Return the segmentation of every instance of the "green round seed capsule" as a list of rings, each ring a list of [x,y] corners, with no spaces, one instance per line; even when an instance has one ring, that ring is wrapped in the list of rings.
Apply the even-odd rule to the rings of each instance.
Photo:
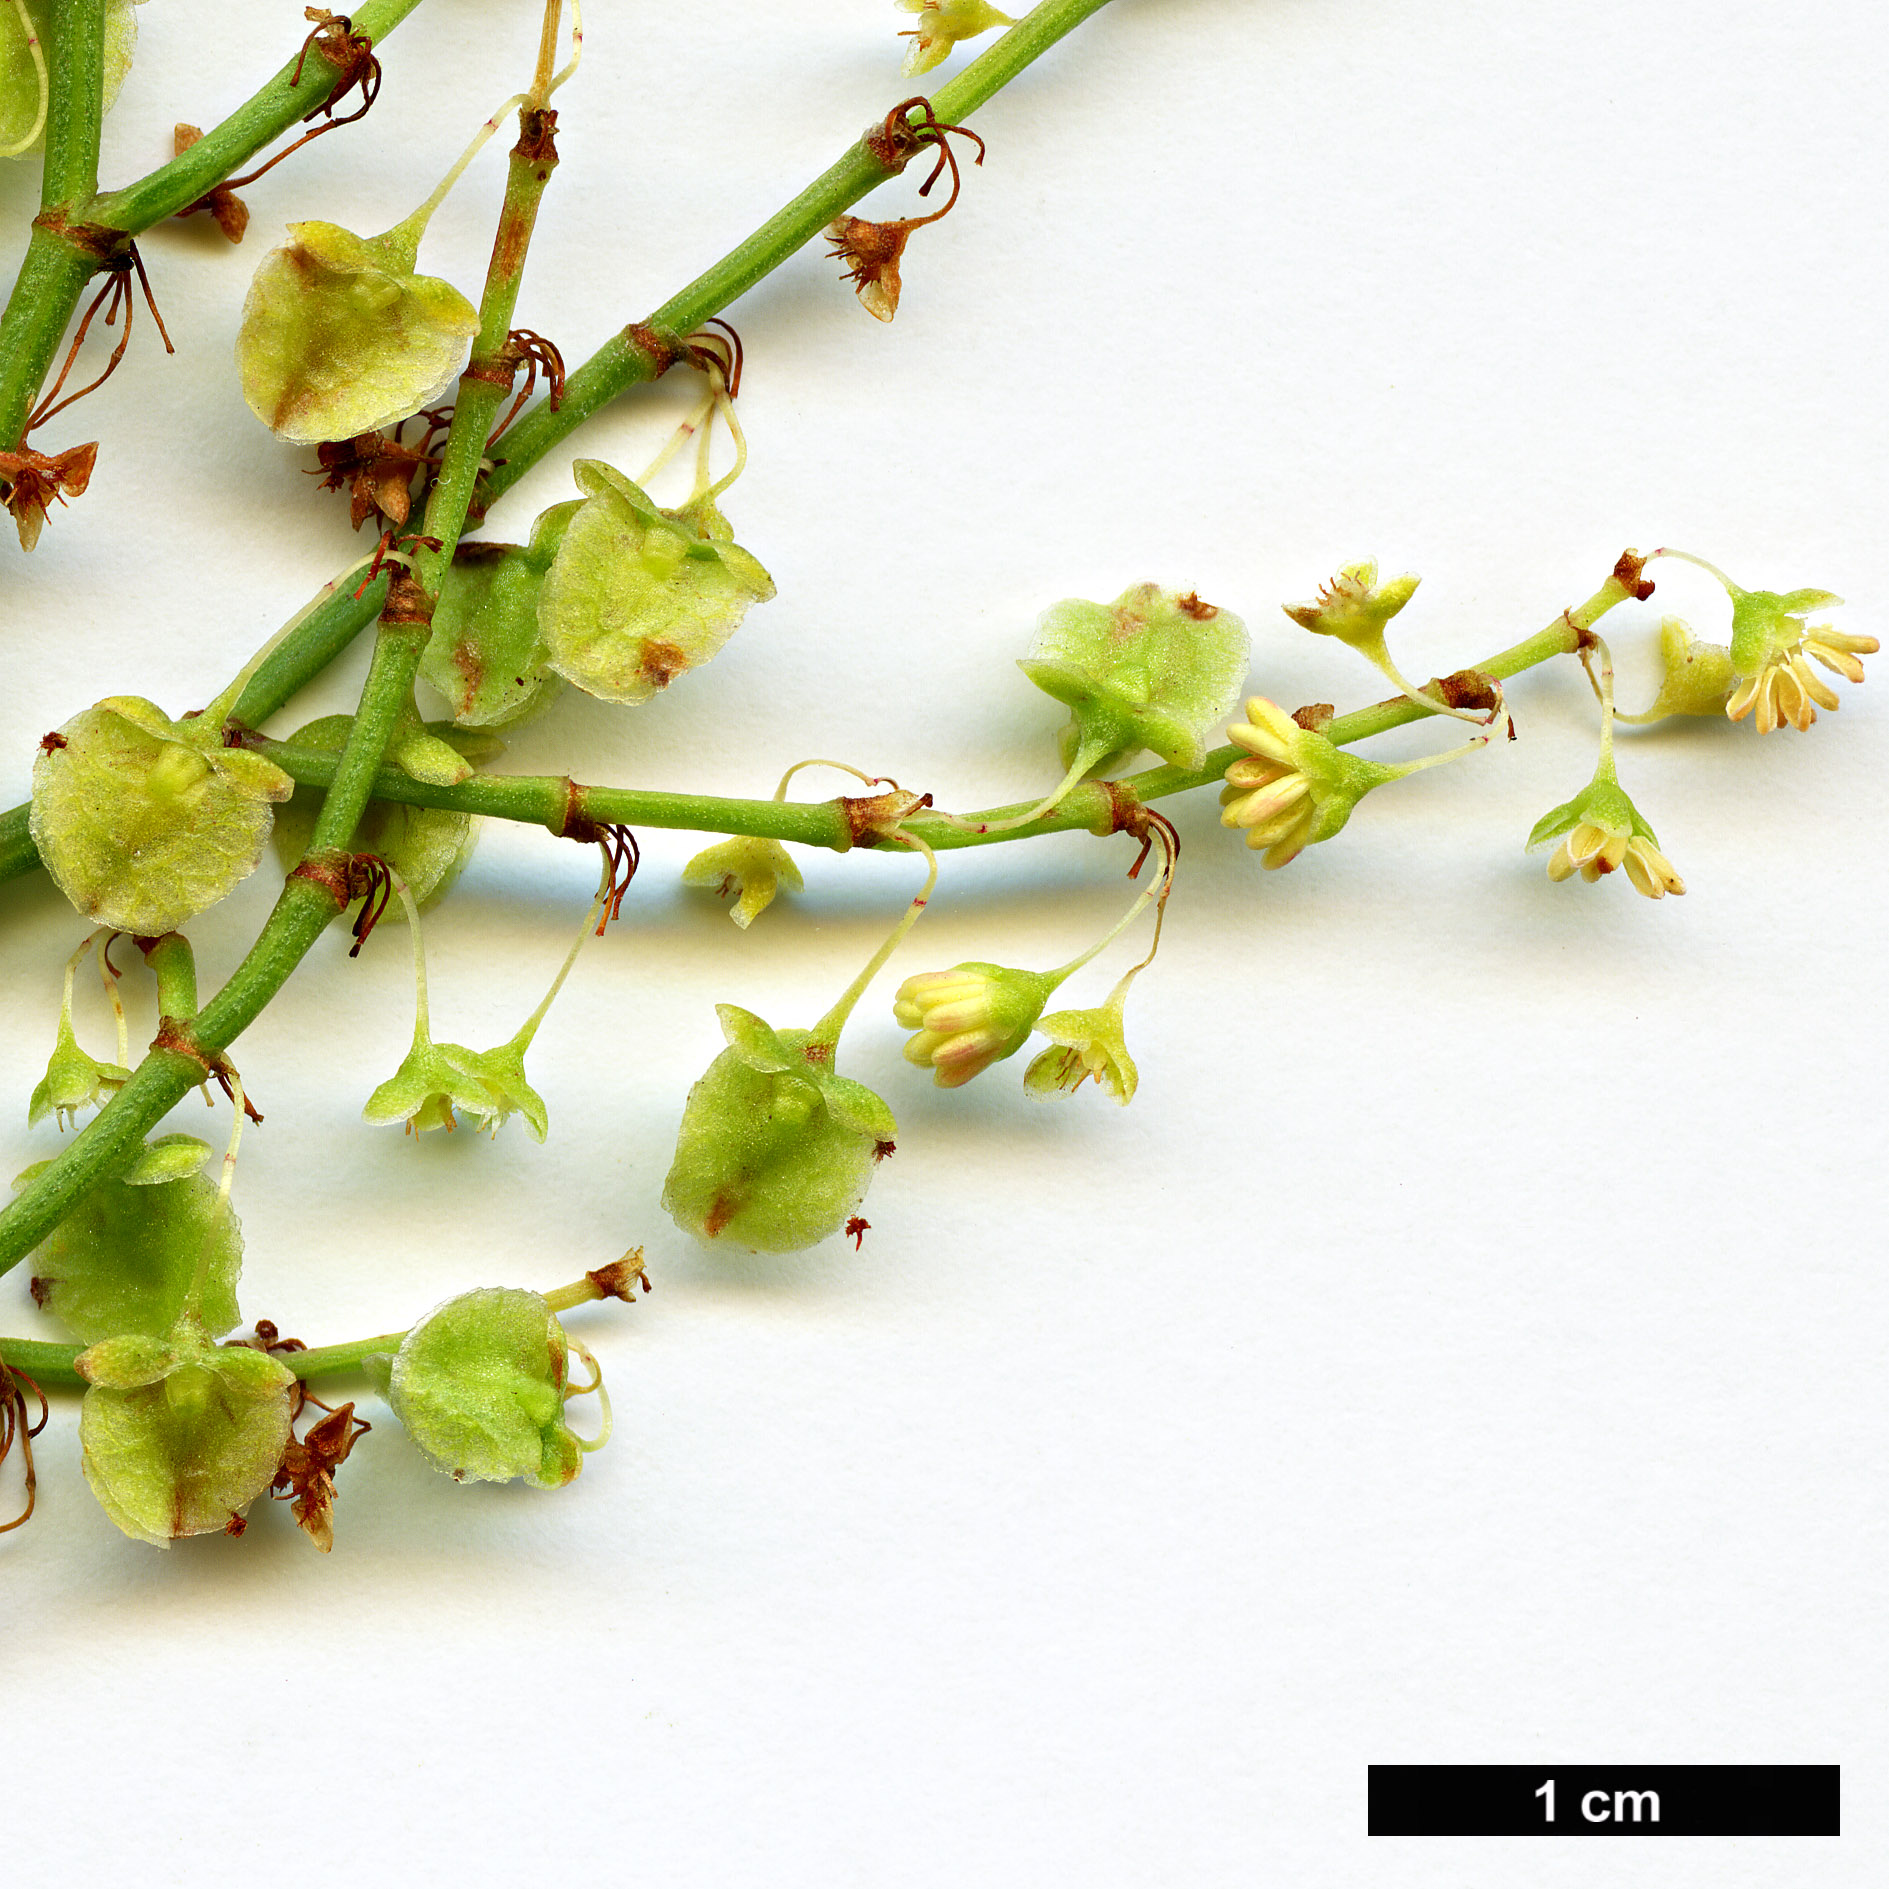
[[[140,937],[159,937],[221,899],[256,867],[273,822],[273,803],[287,799],[294,785],[287,775],[259,755],[221,746],[220,731],[199,718],[175,722],[143,698],[114,696],[75,717],[60,730],[58,744],[44,744],[34,767],[30,830],[43,864],[73,905],[94,922]]]
[[[399,1421],[430,1462],[457,1480],[496,1481],[529,1478],[544,1487],[560,1487],[579,1474],[584,1446],[562,1419],[568,1381],[569,1342],[543,1297],[526,1289],[488,1288],[461,1294],[438,1307],[408,1333],[396,1355],[367,1362]]]
[[[417,237],[402,226],[370,240],[323,221],[290,225],[290,243],[265,255],[252,282],[239,329],[237,359],[244,397],[253,412],[281,438],[299,444],[338,441],[392,426],[442,396],[455,380],[479,321],[473,305],[447,282],[413,272]]]

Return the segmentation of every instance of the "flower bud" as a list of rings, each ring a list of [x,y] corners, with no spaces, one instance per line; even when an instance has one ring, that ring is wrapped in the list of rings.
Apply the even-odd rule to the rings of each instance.
[[[474,815],[372,798],[367,805],[346,851],[381,857],[408,886],[421,910],[429,909],[451,889],[475,848],[479,824]],[[473,756],[482,763],[502,748],[495,739],[463,734],[449,724],[423,725],[415,720],[398,734],[390,747],[389,762],[415,778],[452,786],[474,773]],[[301,785],[275,816],[274,849],[284,871],[292,871],[304,858],[325,797],[322,789]],[[289,737],[290,745],[340,755],[352,730],[353,716],[335,714],[309,723]]]
[[[246,1346],[218,1347],[195,1320],[184,1316],[165,1337],[131,1334],[106,1338],[79,1355],[74,1368],[91,1385],[82,1404],[80,1427],[84,1474],[107,1516],[129,1536],[163,1546],[184,1535],[225,1531],[248,1504],[270,1488],[291,1433],[292,1372],[275,1358]]]
[[[996,1062],[1015,1054],[1028,1038],[1058,981],[1047,975],[980,962],[966,962],[946,971],[920,974],[906,980],[895,994],[895,1019],[903,1028],[917,1030],[902,1052],[910,1063],[933,1069],[936,1086],[951,1088],[962,1085]]]
[[[160,936],[221,899],[255,868],[273,821],[272,803],[288,799],[294,784],[282,770],[256,753],[221,746],[221,731],[207,715],[174,722],[147,700],[127,696],[109,698],[71,720],[43,745],[34,769],[30,831],[44,865],[73,905],[96,923],[140,937]]]
[[[281,438],[301,445],[340,441],[388,427],[427,406],[452,387],[478,324],[477,311],[450,283],[415,273],[419,231],[406,223],[370,240],[323,221],[290,225],[290,243],[265,255],[251,284],[238,335],[237,358],[244,397],[253,412]]]
[[[543,583],[538,620],[551,668],[586,692],[610,701],[640,703],[719,651],[752,604],[775,595],[773,581],[755,558],[737,545],[720,513],[706,500],[670,513],[659,509],[638,486],[600,461],[578,460],[572,473],[588,497],[569,520]]]
[[[580,1473],[584,1451],[602,1443],[585,1443],[564,1423],[570,1342],[542,1295],[525,1289],[489,1288],[464,1293],[440,1305],[407,1334],[396,1355],[367,1358],[366,1369],[419,1449],[435,1467],[461,1481],[506,1481],[526,1477],[545,1489],[565,1486]]]
[[[219,1206],[216,1187],[197,1170],[212,1151],[195,1138],[172,1134],[151,1142],[125,1174],[102,1182],[82,1197],[32,1254],[34,1299],[86,1343],[132,1332],[155,1338],[168,1334],[184,1310],[200,1260],[204,1271],[196,1314],[210,1335],[230,1331],[240,1320],[236,1294],[242,1259],[241,1224],[226,1202]],[[47,1164],[28,1167],[13,1183],[19,1189]]]
[[[685,885],[713,888],[720,896],[737,898],[729,914],[738,927],[745,930],[772,902],[781,886],[797,892],[804,888],[802,873],[780,842],[767,838],[738,837],[705,849],[686,864],[681,875]]]
[[[1246,703],[1246,721],[1229,726],[1229,738],[1248,753],[1228,767],[1221,796],[1223,825],[1244,830],[1248,847],[1266,850],[1262,865],[1272,870],[1290,863],[1306,846],[1327,840],[1343,828],[1362,795],[1406,771],[1357,757],[1294,719],[1267,698],[1255,696]]]
[[[831,1048],[802,1031],[773,1031],[757,1015],[723,1004],[717,1011],[729,1044],[690,1091],[661,1202],[680,1228],[704,1240],[768,1253],[802,1250],[843,1229],[863,1199],[876,1162],[891,1150],[897,1124],[885,1102],[865,1086],[831,1072]]]
[[[1239,617],[1200,600],[1143,583],[1124,592],[1112,605],[1072,599],[1052,607],[1041,619],[1030,656],[1018,665],[1034,684],[1072,709],[1072,721],[1061,737],[1063,764],[1072,766],[1080,755],[1092,755],[1089,773],[1109,773],[1146,747],[1176,767],[1197,767],[1205,754],[1205,731],[1233,707],[1249,661],[1249,640]]]
[[[564,684],[549,668],[548,653],[539,629],[539,605],[543,581],[569,522],[584,503],[577,499],[551,507],[535,521],[529,546],[462,541],[444,580],[419,673],[448,700],[454,721],[463,727],[492,729],[514,725],[534,717],[554,700]]]
[[[960,41],[976,37],[996,26],[1016,24],[1013,19],[982,0],[897,0],[902,10],[918,15],[918,27],[901,35],[913,39],[902,66],[902,75],[910,77],[929,71],[944,61]]]

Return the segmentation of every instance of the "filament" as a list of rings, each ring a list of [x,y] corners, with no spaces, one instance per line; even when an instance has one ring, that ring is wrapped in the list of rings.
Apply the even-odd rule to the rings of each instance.
[[[997,821],[969,823],[958,820],[958,824],[967,830],[985,834],[1009,831],[1044,817],[1057,806],[1108,749],[1092,740],[1080,747],[1064,778],[1051,793],[1026,812]]]
[[[129,1040],[127,1018],[119,988],[117,975],[111,967],[108,952],[110,939],[107,935],[106,943],[99,949],[98,962],[102,985],[115,1019],[118,1067],[129,1067]]]
[[[894,840],[924,854],[928,864],[927,878],[920,892],[911,902],[879,949],[813,1031],[809,1043],[835,1043],[858,1000],[927,907],[938,878],[939,862],[933,849],[916,834],[900,830],[889,836]]]
[[[886,784],[882,777],[871,776],[845,763],[817,758],[811,758],[793,764],[783,775],[773,797],[776,802],[785,802],[787,788],[794,775],[805,768],[816,767],[825,767],[848,773],[867,785],[872,786]]]
[[[594,1439],[586,1439],[571,1432],[581,1449],[588,1454],[602,1448],[609,1440],[613,1425],[613,1415],[608,1393],[604,1386],[601,1366],[586,1346],[567,1336],[567,1343],[589,1366],[593,1374],[593,1382],[567,1392],[567,1397],[594,1393],[598,1400],[601,1424],[599,1434]]]
[[[32,147],[45,128],[49,105],[49,76],[46,60],[34,25],[23,0],[11,0],[25,37],[25,44],[34,67],[37,87],[37,110],[32,126],[20,140],[10,145],[0,146],[0,158],[9,158],[20,155]]]
[[[1157,905],[1157,924],[1152,948],[1141,965],[1151,962],[1159,943],[1160,930],[1178,856],[1178,848],[1165,829],[1165,821],[1155,829],[1160,838],[1163,852],[1162,868],[1154,881],[1140,891],[1114,926],[1080,955],[1047,975],[1058,985],[1097,956],[1126,931],[1151,902]]]
[[[432,216],[467,168],[514,107],[527,103],[527,94],[517,94],[507,100],[479,129],[434,191],[417,210],[394,228],[399,231],[410,231],[416,247]]]
[[[539,1027],[572,970],[586,940],[597,925],[600,916],[609,904],[616,874],[615,862],[608,848],[604,846],[602,874],[599,888],[555,978],[541,1002],[515,1035],[510,1045],[521,1053],[530,1046]]]

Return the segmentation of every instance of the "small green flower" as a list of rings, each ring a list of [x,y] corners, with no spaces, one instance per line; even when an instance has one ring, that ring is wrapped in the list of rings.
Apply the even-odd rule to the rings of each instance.
[[[833,1046],[803,1031],[775,1031],[756,1015],[730,1004],[716,1007],[728,1045],[690,1091],[661,1202],[680,1228],[705,1241],[768,1252],[799,1251],[841,1231],[861,1203],[878,1160],[891,1152],[897,1124],[885,1102],[867,1087],[832,1071]]]
[[[81,1108],[102,1106],[130,1077],[129,1068],[96,1060],[78,1045],[72,1022],[74,977],[78,963],[94,940],[89,936],[67,962],[56,1042],[44,1076],[29,1101],[29,1128],[53,1112],[62,1131]]]
[[[1205,751],[1204,733],[1234,705],[1249,662],[1249,641],[1242,621],[1230,612],[1150,583],[1133,586],[1111,604],[1066,599],[1043,615],[1030,655],[1018,665],[1034,684],[1072,709],[1072,721],[1060,737],[1064,765],[1088,774],[1109,773],[1146,747],[1176,767],[1198,767]]]
[[[82,1108],[102,1107],[130,1078],[130,1070],[114,1064],[102,1063],[79,1048],[68,1018],[62,1018],[57,1042],[44,1078],[36,1087],[29,1102],[29,1126],[35,1125],[51,1112],[62,1131]]]
[[[1548,865],[1549,878],[1559,884],[1578,871],[1589,884],[1624,866],[1634,888],[1651,899],[1684,894],[1686,887],[1669,860],[1658,849],[1657,838],[1612,774],[1608,762],[1581,793],[1543,817],[1529,834],[1528,850],[1537,850],[1557,839],[1561,840]]]
[[[276,1359],[246,1346],[219,1347],[196,1318],[185,1313],[165,1336],[127,1334],[106,1338],[79,1355],[74,1368],[89,1384],[79,1419],[84,1474],[106,1514],[126,1535],[164,1547],[182,1536],[239,1529],[242,1510],[270,1488],[290,1437],[294,1375]]]
[[[1484,713],[1475,713],[1417,687],[1403,675],[1390,655],[1385,632],[1389,622],[1405,608],[1421,580],[1409,572],[1379,584],[1376,561],[1367,560],[1343,568],[1321,591],[1315,602],[1283,605],[1286,615],[1313,633],[1332,637],[1359,652],[1409,698],[1451,718],[1492,725],[1501,713],[1500,688],[1493,678],[1478,678],[1487,693],[1481,703]]]
[[[521,1289],[489,1288],[463,1293],[436,1308],[407,1334],[396,1354],[365,1359],[367,1372],[428,1461],[458,1481],[503,1481],[526,1478],[545,1488],[560,1488],[578,1476],[586,1452],[602,1447],[609,1430],[608,1401],[603,1402],[604,1434],[589,1442],[575,1435],[563,1418],[568,1398],[595,1390],[602,1396],[600,1370],[592,1383],[574,1390],[569,1381],[570,1341],[541,1294]]]
[[[706,496],[674,512],[662,511],[636,484],[598,460],[578,460],[572,474],[587,497],[569,520],[543,583],[537,619],[551,669],[591,695],[623,703],[640,703],[719,651],[753,604],[776,594],[772,579],[752,555],[734,543],[728,524]]]
[[[712,888],[721,897],[736,896],[729,914],[738,927],[745,930],[773,901],[781,887],[797,892],[805,886],[801,872],[780,842],[767,838],[739,837],[712,846],[694,856],[683,868],[682,879],[685,885]]]
[[[364,1109],[365,1120],[377,1126],[403,1122],[409,1134],[456,1127],[455,1109],[471,1115],[493,1135],[512,1112],[522,1113],[536,1141],[544,1142],[549,1127],[545,1102],[525,1078],[523,1060],[587,939],[601,929],[615,883],[615,856],[606,845],[602,885],[544,999],[510,1040],[492,1049],[478,1052],[457,1044],[436,1044],[431,1037],[424,945],[417,906],[411,889],[398,877],[393,881],[411,930],[415,985],[415,1026],[410,1050],[396,1074],[374,1091]]]
[[[907,1062],[933,1069],[936,1086],[951,1088],[963,1085],[996,1062],[1015,1054],[1027,1040],[1060,977],[981,962],[965,962],[950,970],[916,975],[902,983],[895,997],[895,1019],[902,1027],[916,1031],[903,1050]]]
[[[328,222],[304,222],[289,226],[290,243],[265,255],[253,280],[238,331],[237,359],[245,401],[277,436],[300,445],[339,441],[392,426],[432,403],[454,384],[479,321],[473,305],[449,283],[414,271],[423,217],[367,240]]]
[[[455,1111],[466,1113],[493,1135],[512,1112],[522,1113],[535,1139],[542,1144],[548,1131],[548,1112],[542,1098],[524,1078],[522,1046],[512,1042],[481,1053],[456,1044],[435,1044],[430,1039],[416,1040],[398,1071],[374,1091],[362,1113],[371,1126],[404,1123],[408,1134],[456,1127]]]
[[[1301,626],[1317,634],[1331,636],[1380,663],[1386,656],[1385,627],[1407,604],[1421,581],[1415,574],[1404,574],[1379,585],[1375,560],[1368,560],[1343,568],[1321,591],[1315,602],[1284,606],[1285,613]]]
[[[918,26],[899,35],[915,42],[907,50],[902,69],[903,76],[917,76],[941,64],[961,41],[977,37],[997,26],[1016,24],[1013,19],[982,0],[896,0],[905,12],[918,15]]]
[[[144,938],[162,935],[218,901],[256,867],[273,822],[273,805],[289,798],[294,784],[287,774],[257,753],[222,746],[220,716],[209,713],[174,721],[143,697],[110,697],[70,720],[41,750],[34,767],[30,830],[44,865],[74,907],[98,924]]]
[[[1037,1099],[1072,1093],[1092,1078],[1122,1106],[1130,1102],[1138,1084],[1138,1071],[1126,1048],[1124,1032],[1124,1002],[1135,972],[1128,973],[1101,1008],[1058,1012],[1041,1018],[1034,1028],[1055,1046],[1040,1053],[1025,1070],[1025,1091]]]
[[[1818,706],[1833,712],[1841,705],[1837,693],[1815,675],[1807,658],[1859,685],[1864,678],[1860,656],[1879,651],[1879,639],[1837,631],[1826,624],[1810,624],[1808,616],[1841,605],[1842,599],[1819,589],[1803,589],[1784,594],[1740,589],[1726,581],[1733,605],[1731,665],[1738,679],[1724,710],[1733,721],[1752,713],[1758,733],[1771,733],[1786,722],[1803,733],[1815,722]]]

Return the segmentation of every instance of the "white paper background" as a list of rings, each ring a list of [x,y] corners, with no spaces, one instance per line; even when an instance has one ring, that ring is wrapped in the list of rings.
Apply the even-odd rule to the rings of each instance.
[[[350,963],[330,937],[239,1049],[269,1122],[244,1145],[245,1307],[316,1343],[389,1328],[473,1283],[554,1284],[644,1242],[655,1296],[572,1318],[607,1364],[619,1435],[567,1493],[453,1487],[381,1421],[343,1474],[333,1557],[312,1555],[281,1513],[162,1555],[120,1539],[79,1482],[71,1401],[41,1444],[41,1514],[1,1544],[0,1693],[15,1734],[0,1835],[13,1874],[217,1884],[285,1868],[323,1880],[530,1881],[556,1871],[669,1884],[1856,1884],[1881,1878],[1882,673],[1806,736],[1701,725],[1622,738],[1621,771],[1691,888],[1656,908],[1621,884],[1551,886],[1521,838],[1592,766],[1587,686],[1570,666],[1517,685],[1518,743],[1372,798],[1339,841],[1265,875],[1195,795],[1164,950],[1130,1005],[1136,1103],[1026,1104],[1012,1064],[947,1095],[904,1066],[887,1004],[897,976],[970,957],[1057,963],[1120,909],[1128,845],[1075,837],[949,859],[938,903],[848,1033],[844,1062],[901,1116],[865,1241],[765,1263],[698,1253],[657,1207],[682,1096],[717,1048],[715,1000],[804,1024],[864,959],[918,875],[896,857],[808,858],[808,891],[743,935],[675,878],[696,840],[653,833],[621,927],[584,959],[532,1055],[553,1137],[398,1139],[357,1120],[411,1027],[402,932]],[[753,462],[729,509],[781,588],[711,669],[638,713],[577,700],[517,738],[506,769],[751,794],[818,752],[975,807],[1047,786],[1057,714],[1011,668],[1044,605],[1154,577],[1239,610],[1255,631],[1255,688],[1350,706],[1382,694],[1366,667],[1277,612],[1359,555],[1425,574],[1397,646],[1417,675],[1471,663],[1589,594],[1625,543],[1695,547],[1753,585],[1836,589],[1855,631],[1884,623],[1880,8],[1846,3],[1121,0],[978,115],[992,154],[949,221],[913,239],[897,324],[873,324],[813,252],[739,303]],[[355,550],[342,509],[243,408],[229,356],[248,275],[288,219],[395,222],[530,65],[536,8],[433,0],[392,39],[376,112],[259,183],[240,253],[199,218],[142,244],[179,355],[150,344],[56,433],[105,440],[92,491],[4,572],[9,800],[24,794],[34,740],[104,692],[193,707]],[[889,4],[596,6],[518,316],[578,358],[713,260],[903,94]],[[1620,1849],[1364,1838],[1367,1763],[1843,1762],[1846,1836]],[[440,1032],[476,1044],[509,1035],[563,952],[594,862],[532,830],[494,831],[428,935]],[[300,8],[154,2],[106,147],[114,180],[166,156],[174,119],[214,123],[297,38]],[[78,923],[43,878],[9,886],[7,1158],[18,1168],[57,1144],[23,1125]],[[1647,698],[1662,607],[1722,635],[1726,606],[1701,574],[1658,565],[1659,599],[1610,620],[1629,703]],[[436,220],[422,265],[476,284],[503,169],[498,143]],[[622,402],[575,446],[635,470],[690,396],[679,384]],[[207,984],[235,965],[273,896],[266,871],[193,928]],[[560,454],[491,520],[502,536],[572,489]],[[0,219],[18,245],[38,182],[31,162],[0,174]],[[23,1267],[0,1286],[0,1330],[32,1329]],[[347,705],[359,651],[304,712]]]

